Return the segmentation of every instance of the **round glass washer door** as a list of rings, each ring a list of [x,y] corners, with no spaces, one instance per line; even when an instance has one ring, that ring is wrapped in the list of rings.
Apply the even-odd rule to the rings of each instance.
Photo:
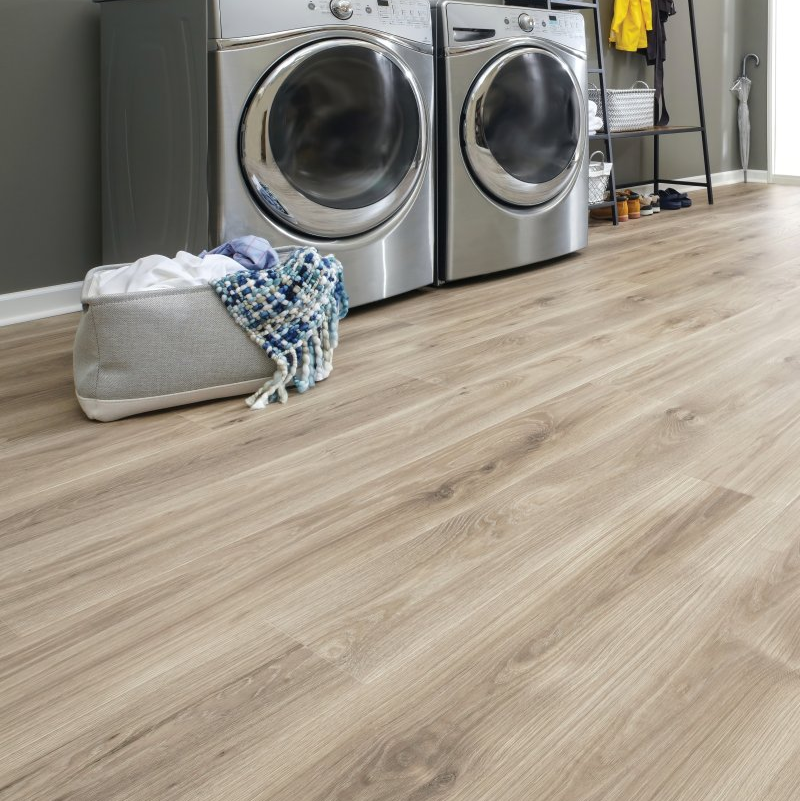
[[[585,148],[586,134],[581,88],[573,72],[561,58],[547,50],[534,46],[507,52],[489,64],[475,82],[465,104],[463,116],[462,143],[465,157],[475,179],[490,195],[512,206],[530,207],[546,203],[571,186],[581,166],[581,156]]]
[[[266,212],[308,236],[338,238],[362,234],[384,222],[401,209],[421,179],[427,159],[427,115],[417,81],[406,65],[390,52],[373,43],[352,39],[331,39],[308,46],[288,56],[261,80],[243,113],[240,135],[240,157],[245,180],[256,202]]]

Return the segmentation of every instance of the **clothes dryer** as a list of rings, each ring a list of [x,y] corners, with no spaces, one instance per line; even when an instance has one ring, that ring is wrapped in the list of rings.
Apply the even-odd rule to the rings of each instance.
[[[584,22],[580,13],[541,10],[446,0],[433,5],[437,39],[437,87],[439,166],[437,188],[438,278],[447,281],[533,264],[582,249],[588,242],[588,213],[587,55]]]
[[[103,2],[101,20],[103,45],[105,260],[120,262],[151,252],[195,251],[244,234],[261,235],[277,246],[314,246],[341,258],[352,305],[368,303],[433,282],[434,219],[433,196],[433,75],[432,26],[428,0],[210,0],[200,13],[192,0],[115,0]]]

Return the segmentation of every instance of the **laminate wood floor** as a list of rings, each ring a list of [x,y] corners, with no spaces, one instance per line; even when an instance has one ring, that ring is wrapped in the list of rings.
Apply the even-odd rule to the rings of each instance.
[[[800,791],[800,189],[750,185],[720,189],[714,208],[695,195],[695,207],[621,225],[592,224],[590,249],[546,266],[418,293],[354,313],[344,323],[333,377],[302,398],[253,414],[239,398],[102,425],[84,420],[71,394],[71,350],[76,314],[0,330],[0,800],[29,801],[798,801]]]

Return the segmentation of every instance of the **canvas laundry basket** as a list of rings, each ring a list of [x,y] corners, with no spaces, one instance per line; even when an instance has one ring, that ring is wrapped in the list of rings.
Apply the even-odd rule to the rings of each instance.
[[[82,302],[83,308],[74,346],[74,383],[79,404],[89,418],[106,422],[141,413],[218,398],[250,394],[260,388],[275,369],[274,363],[234,321],[212,287],[208,285],[92,297],[86,295],[92,277],[97,271],[114,269],[125,265],[107,265],[90,270],[84,283]],[[279,256],[285,260],[294,248],[279,248]]]
[[[654,113],[655,109],[654,102],[655,92],[645,81],[636,81],[630,89],[607,89],[605,100],[607,107],[609,132],[630,131],[653,127],[655,123]],[[589,84],[589,99],[598,105],[598,116],[602,117],[604,100],[601,90],[593,84]]]

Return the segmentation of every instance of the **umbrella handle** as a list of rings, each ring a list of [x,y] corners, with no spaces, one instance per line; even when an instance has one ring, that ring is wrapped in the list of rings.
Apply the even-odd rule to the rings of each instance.
[[[747,77],[747,64],[750,59],[754,59],[756,67],[760,67],[760,59],[758,55],[754,53],[750,53],[745,56],[743,60],[742,73],[742,77]]]

